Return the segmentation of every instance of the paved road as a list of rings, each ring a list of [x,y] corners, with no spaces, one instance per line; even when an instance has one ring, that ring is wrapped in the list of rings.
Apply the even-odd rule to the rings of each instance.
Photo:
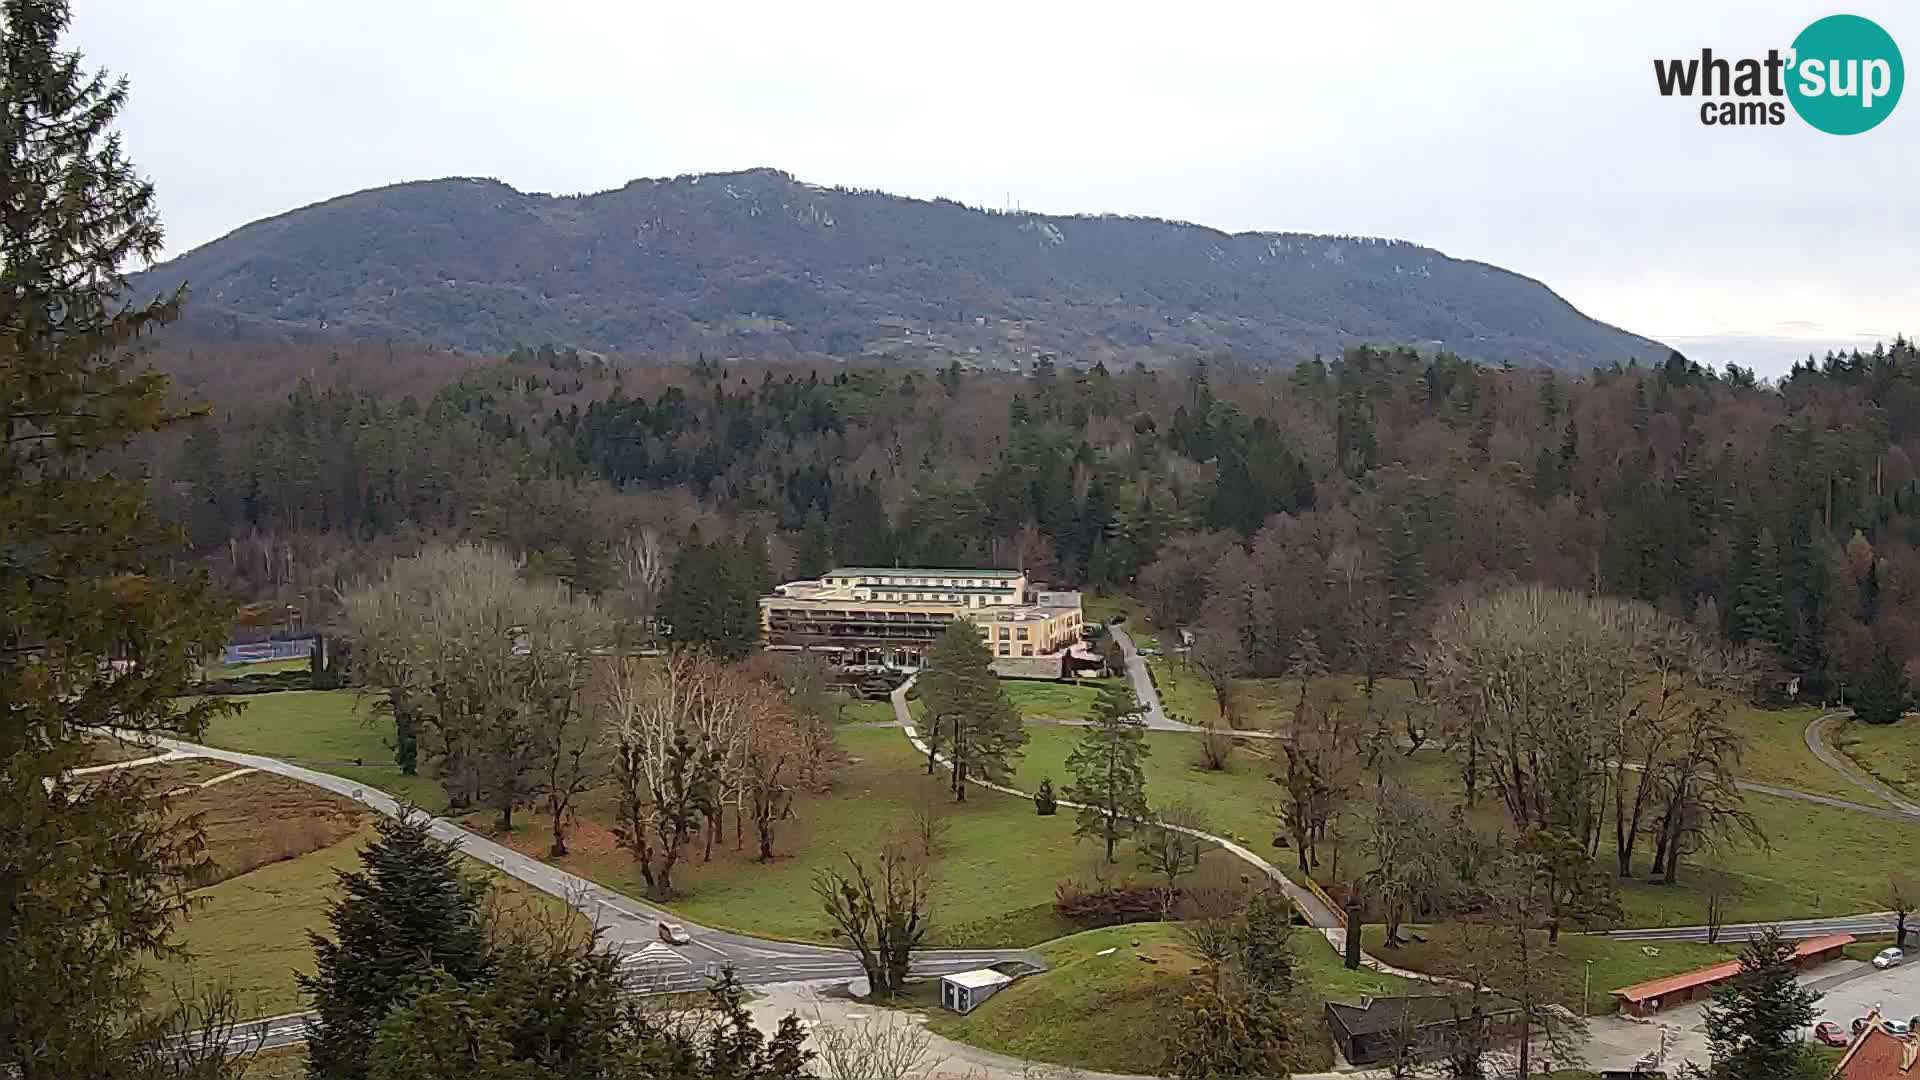
[[[1874,912],[1828,918],[1751,923],[1729,923],[1720,927],[1719,940],[1729,943],[1742,943],[1766,927],[1775,927],[1787,938],[1797,940],[1833,934],[1846,933],[1862,936],[1879,936],[1893,933],[1895,922],[1892,912]],[[1618,929],[1607,933],[1609,937],[1621,940],[1652,941],[1687,941],[1704,942],[1709,934],[1705,926]]]

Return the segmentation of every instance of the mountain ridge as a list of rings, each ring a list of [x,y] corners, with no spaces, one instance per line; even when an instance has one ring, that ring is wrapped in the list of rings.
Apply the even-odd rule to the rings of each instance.
[[[139,293],[190,284],[189,324],[214,337],[403,338],[487,352],[546,342],[612,352],[808,352],[935,364],[953,360],[1008,367],[1042,351],[1079,359],[1162,361],[1223,352],[1254,362],[1282,364],[1362,343],[1440,348],[1488,363],[1544,364],[1570,370],[1665,355],[1666,346],[1585,316],[1543,283],[1490,264],[1454,258],[1408,241],[1304,233],[1240,232],[1150,217],[991,211],[954,202],[816,185],[766,169],[635,180],[600,193],[561,196],[522,192],[492,177],[411,181],[350,193],[252,222],[134,277]]]

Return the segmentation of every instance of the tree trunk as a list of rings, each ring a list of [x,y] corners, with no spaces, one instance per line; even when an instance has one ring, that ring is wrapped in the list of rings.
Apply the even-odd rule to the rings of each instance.
[[[499,815],[497,831],[501,833],[510,833],[513,827],[512,820],[513,803],[510,799],[499,807]]]
[[[1358,970],[1361,965],[1361,930],[1363,914],[1356,890],[1350,890],[1345,906],[1346,928],[1344,956],[1344,966],[1350,970]]]
[[[550,846],[550,857],[557,858],[566,856],[568,852],[565,842],[562,812],[553,812],[552,817],[552,842]]]
[[[1896,912],[1896,947],[1904,949],[1906,938],[1908,932],[1907,923],[1907,912]]]

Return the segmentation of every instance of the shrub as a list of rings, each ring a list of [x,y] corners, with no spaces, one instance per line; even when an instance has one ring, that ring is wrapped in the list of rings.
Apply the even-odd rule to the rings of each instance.
[[[1043,778],[1033,796],[1037,814],[1041,816],[1052,816],[1057,813],[1058,803],[1050,778]]]
[[[1062,917],[1083,928],[1096,928],[1132,923],[1158,921],[1174,906],[1157,886],[1127,882],[1116,885],[1103,885],[1091,890],[1070,878],[1056,886],[1055,910]]]

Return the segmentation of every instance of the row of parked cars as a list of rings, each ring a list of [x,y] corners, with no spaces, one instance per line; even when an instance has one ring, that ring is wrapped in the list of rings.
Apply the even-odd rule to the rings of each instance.
[[[1850,1029],[1843,1029],[1835,1022],[1823,1021],[1815,1026],[1812,1033],[1815,1040],[1827,1046],[1842,1047],[1849,1045],[1866,1027],[1869,1022],[1868,1017],[1858,1017],[1852,1021]],[[1906,1019],[1882,1016],[1879,1023],[1888,1033],[1902,1038],[1909,1037],[1920,1024],[1920,1014]],[[1871,964],[1875,969],[1885,970],[1904,964],[1906,958],[1903,949],[1889,946],[1872,957]]]

